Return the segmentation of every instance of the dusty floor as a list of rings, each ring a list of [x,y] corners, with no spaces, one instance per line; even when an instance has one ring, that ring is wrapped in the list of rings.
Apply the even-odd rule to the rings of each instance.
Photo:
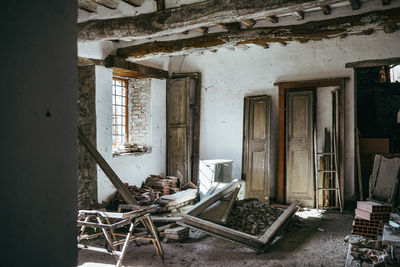
[[[266,253],[259,254],[243,246],[195,231],[191,231],[189,240],[183,243],[170,243],[162,242],[165,253],[164,263],[158,258],[152,245],[145,244],[138,246],[134,243],[129,246],[123,266],[255,266],[344,266],[348,246],[344,242],[344,237],[351,232],[351,226],[354,214],[349,212],[339,213],[319,213],[314,210],[309,210],[296,213],[301,217],[300,222],[292,223],[284,235],[276,239]],[[85,250],[79,251],[78,266],[114,266],[116,262],[114,257],[109,255]]]

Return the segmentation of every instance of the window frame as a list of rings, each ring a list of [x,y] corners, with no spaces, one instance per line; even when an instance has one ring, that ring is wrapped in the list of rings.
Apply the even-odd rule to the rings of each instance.
[[[125,143],[129,143],[129,109],[128,107],[129,103],[128,98],[128,94],[129,80],[127,79],[117,77],[113,77],[112,90],[112,97],[114,97],[114,81],[119,81],[124,83],[125,93],[124,113],[125,115]],[[115,134],[114,131],[113,122],[111,123],[112,129],[112,147],[114,151],[118,143],[114,142],[114,138]],[[116,113],[112,111],[112,117],[114,117]],[[112,107],[116,106],[112,103]]]

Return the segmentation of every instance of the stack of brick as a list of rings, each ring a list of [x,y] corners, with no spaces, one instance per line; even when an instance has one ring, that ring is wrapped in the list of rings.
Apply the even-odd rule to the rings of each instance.
[[[353,225],[352,234],[356,234],[370,238],[376,239],[380,235],[382,234],[383,228],[383,224],[389,220],[392,208],[391,206],[371,201],[357,201],[357,207],[355,211],[355,220],[353,221]]]

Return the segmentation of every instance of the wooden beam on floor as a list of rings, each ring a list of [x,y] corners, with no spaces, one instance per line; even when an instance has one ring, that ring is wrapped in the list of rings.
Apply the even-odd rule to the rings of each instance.
[[[342,2],[344,0],[325,0],[319,1],[307,0],[303,1],[295,0],[238,0],[234,1],[214,0],[209,0],[175,8],[166,9],[156,12],[129,17],[117,18],[101,20],[92,20],[78,24],[78,40],[109,40],[128,37],[134,39],[140,39],[179,33],[186,30],[202,27],[209,27],[221,23],[230,23],[239,20],[253,19],[256,14],[259,18],[288,13],[297,10],[301,11],[306,9]],[[95,0],[98,1],[107,1],[105,0]]]
[[[189,52],[201,49],[213,49],[224,46],[231,45],[244,45],[248,44],[263,45],[267,43],[277,43],[285,44],[290,41],[296,41],[302,43],[312,40],[320,40],[326,38],[334,38],[340,35],[344,36],[357,34],[362,35],[366,34],[365,29],[382,30],[382,25],[389,21],[392,23],[400,23],[400,8],[394,8],[394,9],[375,11],[353,16],[335,18],[318,21],[308,22],[303,24],[295,25],[271,27],[261,27],[244,29],[234,32],[224,32],[214,33],[203,36],[176,40],[151,42],[117,49],[117,55],[124,58],[131,57],[141,58],[150,55],[170,54],[184,51]],[[374,15],[374,21],[367,19]],[[358,27],[356,32],[353,27]]]
[[[170,76],[167,71],[147,66],[132,62],[126,61],[125,59],[112,55],[107,57],[104,61],[104,66],[108,68],[113,68],[113,75],[122,77],[133,78],[148,78],[166,79]]]

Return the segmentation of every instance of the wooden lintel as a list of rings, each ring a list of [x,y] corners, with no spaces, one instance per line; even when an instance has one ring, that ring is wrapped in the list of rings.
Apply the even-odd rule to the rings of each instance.
[[[121,0],[124,2],[134,7],[140,7],[142,4],[143,0]]]
[[[278,17],[276,16],[268,16],[267,19],[272,23],[278,23],[279,21]]]
[[[110,55],[104,61],[105,67],[113,69],[113,75],[130,78],[150,78],[167,79],[169,76],[167,71],[147,66],[132,62],[127,61],[124,59],[116,56]]]
[[[360,61],[348,63],[346,63],[345,67],[348,68],[357,68],[372,67],[389,65],[400,64],[400,57],[396,57],[396,58],[385,59],[369,60]]]
[[[311,21],[303,24],[272,27],[257,27],[242,29],[235,31],[212,33],[207,35],[196,37],[176,40],[151,42],[117,49],[117,55],[126,58],[130,56],[140,58],[149,55],[153,55],[169,54],[184,51],[199,50],[200,48],[207,49],[214,49],[222,46],[243,45],[249,44],[262,45],[266,43],[279,43],[284,44],[291,41],[296,41],[304,43],[310,40],[317,40],[334,38],[340,35],[346,36],[355,35],[365,35],[365,29],[382,30],[382,24],[389,22],[394,23],[400,23],[400,8],[387,9],[389,10],[374,11],[346,17],[333,18],[319,21]],[[367,18],[374,16],[374,22]],[[353,27],[357,27],[355,31]]]
[[[322,6],[321,7],[322,12],[323,10],[324,15],[330,15],[331,13],[331,9],[329,5],[324,5]]]
[[[344,0],[328,0],[318,1],[278,0],[238,0],[232,1],[210,0],[200,2],[186,5],[180,7],[161,10],[156,12],[127,17],[98,20],[91,20],[78,24],[78,40],[106,40],[124,38],[141,39],[178,33],[190,29],[202,27],[209,27],[221,23],[229,23],[236,22],[239,15],[241,20],[253,19],[255,15],[261,17],[276,16],[281,14],[285,14],[294,10],[303,10],[318,7],[322,4],[332,5],[343,1]],[[95,0],[103,2],[107,0]],[[200,16],[198,14],[206,14]]]
[[[304,12],[300,11],[296,11],[292,13],[292,16],[297,20],[303,20],[304,18]]]
[[[361,8],[361,1],[359,0],[349,0],[349,2],[353,10],[357,10]]]
[[[256,23],[257,22],[253,19],[245,19],[247,20],[242,20],[241,23],[248,27],[251,27],[255,25]]]

